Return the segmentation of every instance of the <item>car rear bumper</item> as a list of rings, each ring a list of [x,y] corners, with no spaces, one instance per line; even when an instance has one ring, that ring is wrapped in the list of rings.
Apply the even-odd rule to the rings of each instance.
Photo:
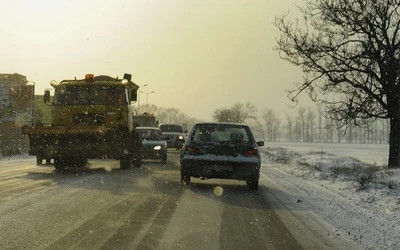
[[[167,153],[165,150],[143,150],[142,153],[142,158],[145,159],[163,159]]]
[[[179,148],[183,146],[183,141],[181,140],[167,140],[167,147],[170,148],[176,148],[180,147]]]
[[[260,162],[244,162],[222,161],[209,161],[205,160],[185,159],[181,159],[181,175],[189,176],[197,178],[209,178],[231,179],[242,180],[259,179],[260,173]]]

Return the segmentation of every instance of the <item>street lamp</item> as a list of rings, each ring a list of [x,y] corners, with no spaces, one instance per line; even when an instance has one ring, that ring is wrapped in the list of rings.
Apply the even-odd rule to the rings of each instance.
[[[148,95],[154,93],[154,91],[148,92],[139,91],[142,93],[146,95],[146,112],[147,114],[148,100]]]
[[[32,92],[31,107],[31,112],[32,126],[34,123],[34,102],[35,92],[34,94],[35,90],[35,82],[33,81],[27,81],[27,84],[25,85],[30,86],[32,83],[33,85]]]
[[[138,95],[138,114],[140,114],[140,92],[142,92],[141,90]],[[145,87],[149,85],[147,84],[143,85],[138,87],[140,88],[141,87]]]

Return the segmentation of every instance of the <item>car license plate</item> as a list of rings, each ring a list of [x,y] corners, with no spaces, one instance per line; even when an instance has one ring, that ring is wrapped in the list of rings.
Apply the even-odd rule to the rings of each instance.
[[[228,171],[233,171],[233,167],[232,166],[222,165],[213,165],[212,167],[211,165],[211,170],[219,172]]]

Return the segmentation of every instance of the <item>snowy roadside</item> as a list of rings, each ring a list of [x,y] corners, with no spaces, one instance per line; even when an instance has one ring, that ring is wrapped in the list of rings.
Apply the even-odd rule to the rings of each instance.
[[[344,154],[334,155],[324,151],[302,150],[297,151],[293,148],[286,148],[275,145],[267,145],[261,149],[263,162],[263,171],[268,177],[291,193],[296,194],[297,204],[288,204],[289,208],[301,208],[314,213],[321,217],[337,230],[335,234],[327,237],[337,238],[344,237],[357,243],[364,249],[400,249],[400,227],[399,223],[400,215],[400,169],[388,170],[382,165],[365,163]]]
[[[30,156],[26,154],[20,154],[22,155],[8,156],[0,156],[0,167],[8,167],[16,165],[23,163],[29,163],[36,164],[36,159],[34,156]]]

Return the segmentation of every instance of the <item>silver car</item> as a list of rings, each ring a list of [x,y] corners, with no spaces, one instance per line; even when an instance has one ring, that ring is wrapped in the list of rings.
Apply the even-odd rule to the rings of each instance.
[[[141,150],[142,158],[145,159],[157,159],[161,160],[164,164],[167,160],[167,144],[160,130],[156,127],[137,127],[137,130],[142,140],[142,146]]]

